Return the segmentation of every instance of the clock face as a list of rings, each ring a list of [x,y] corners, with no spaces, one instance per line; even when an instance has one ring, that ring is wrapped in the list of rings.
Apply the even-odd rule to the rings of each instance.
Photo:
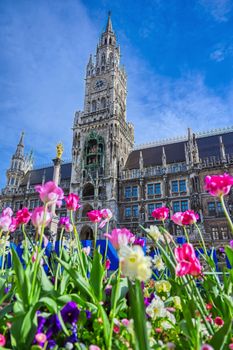
[[[104,88],[106,84],[105,80],[99,79],[100,80],[96,80],[94,83],[94,88],[98,90]]]

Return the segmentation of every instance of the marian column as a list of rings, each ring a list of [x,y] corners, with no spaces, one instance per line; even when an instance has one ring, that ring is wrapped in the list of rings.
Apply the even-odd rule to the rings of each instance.
[[[54,166],[53,177],[53,181],[57,186],[59,185],[60,175],[62,160],[61,158],[64,150],[62,143],[58,143],[60,144],[57,144],[56,149],[57,150],[56,157],[57,158],[53,159]],[[52,220],[50,226],[51,236],[54,243],[55,243],[54,240],[56,239],[58,226],[59,218],[56,214],[56,203],[54,203],[51,208],[52,218]]]

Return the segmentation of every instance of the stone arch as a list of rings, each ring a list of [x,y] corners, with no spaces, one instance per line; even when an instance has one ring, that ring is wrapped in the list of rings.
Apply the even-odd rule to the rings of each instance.
[[[93,100],[92,103],[92,112],[95,112],[97,108],[97,104],[96,100]]]
[[[103,97],[101,99],[101,107],[102,109],[106,108],[106,99],[107,98]]]
[[[88,183],[84,185],[83,191],[82,195],[83,199],[88,198],[93,198],[94,196],[94,185],[92,183]]]
[[[84,225],[81,230],[80,235],[80,240],[93,240],[93,231],[91,227],[87,225]]]

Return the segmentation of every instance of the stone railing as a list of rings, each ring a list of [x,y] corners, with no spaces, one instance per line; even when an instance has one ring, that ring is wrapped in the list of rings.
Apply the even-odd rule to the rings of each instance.
[[[145,168],[141,170],[141,169],[124,170],[121,175],[121,179],[123,180],[128,179],[133,179],[146,177],[157,176],[161,176],[167,174],[182,172],[183,172],[187,171],[187,167],[185,164],[181,163],[182,164],[178,164],[170,165],[166,167],[159,167],[161,166],[151,167]]]

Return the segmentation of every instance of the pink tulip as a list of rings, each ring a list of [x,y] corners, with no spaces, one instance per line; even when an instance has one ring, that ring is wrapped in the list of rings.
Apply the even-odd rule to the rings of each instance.
[[[204,344],[202,345],[200,350],[214,350],[213,347],[207,344]]]
[[[103,229],[102,228],[111,220],[112,216],[112,213],[110,209],[104,209],[100,210],[100,212],[101,216],[102,214],[102,219],[105,219],[100,223],[99,228]]]
[[[45,208],[43,207],[38,207],[36,208],[35,208],[31,215],[31,218],[33,226],[37,228],[41,228],[44,223],[45,228],[49,223],[50,223],[52,219],[52,215],[50,212],[46,211],[45,216],[45,220],[44,217],[44,212]]]
[[[46,342],[47,338],[46,334],[42,333],[37,333],[35,336],[35,340],[36,340],[38,344],[44,344]]]
[[[1,347],[5,346],[6,342],[6,339],[4,335],[2,334],[0,334],[0,345]]]
[[[11,223],[9,227],[9,231],[12,232],[13,232],[17,229],[18,225],[18,223],[17,219],[12,217],[11,219]]]
[[[99,223],[101,221],[102,217],[101,211],[99,210],[93,210],[89,212],[88,211],[87,215],[90,221],[94,223]]]
[[[180,226],[181,226],[184,224],[182,223],[184,214],[183,212],[176,212],[171,218],[172,221],[176,224]]]
[[[59,225],[65,229],[67,233],[68,232],[72,232],[73,230],[73,226],[70,222],[70,221],[69,217],[61,217],[59,223]]]
[[[105,263],[105,267],[107,271],[108,269],[109,271],[111,263],[109,259],[107,259]]]
[[[4,232],[8,232],[10,230],[10,226],[12,222],[12,218],[8,215],[2,215],[0,218],[0,230],[2,230]]]
[[[43,203],[46,204],[51,205],[55,203],[60,207],[62,204],[62,200],[64,197],[64,193],[62,189],[56,185],[53,181],[49,181],[43,185],[39,185],[35,186],[36,191],[40,194],[40,198]]]
[[[82,250],[86,256],[89,256],[91,250],[90,246],[86,247],[83,247]]]
[[[24,208],[20,210],[16,213],[16,217],[18,225],[22,224],[26,224],[30,221],[31,217],[31,213],[29,212],[28,208]]]
[[[182,276],[188,274],[195,276],[198,276],[201,272],[201,268],[202,270],[200,263],[195,254],[194,248],[193,248],[192,244],[186,243],[179,247],[175,248],[175,256],[178,263],[177,267],[176,268],[176,275],[178,276]]]
[[[98,346],[94,345],[90,345],[89,348],[89,350],[101,350]]]
[[[161,207],[156,209],[152,212],[151,216],[158,220],[163,221],[167,219],[169,215],[169,208],[165,207]]]
[[[13,216],[13,212],[11,208],[10,207],[6,207],[8,208],[3,209],[2,214],[2,216],[6,216],[5,215],[12,217]]]
[[[104,234],[105,237],[107,237],[114,247],[118,250],[122,245],[126,245],[135,241],[135,237],[130,231],[125,228],[121,228],[123,229],[113,229],[111,235],[109,234]]]
[[[205,190],[209,192],[212,196],[216,196],[227,195],[230,191],[231,187],[233,184],[233,178],[231,175],[224,173],[226,174],[220,175],[210,175],[205,177]]]
[[[66,197],[65,198],[66,206],[68,210],[75,211],[77,210],[82,206],[79,204],[80,200],[79,196],[73,193],[71,193]]]
[[[126,327],[129,326],[130,322],[128,319],[125,318],[121,320],[122,324]]]
[[[196,223],[199,218],[199,215],[192,210],[188,210],[184,212],[183,211],[182,224],[183,225],[191,225],[195,223]]]

